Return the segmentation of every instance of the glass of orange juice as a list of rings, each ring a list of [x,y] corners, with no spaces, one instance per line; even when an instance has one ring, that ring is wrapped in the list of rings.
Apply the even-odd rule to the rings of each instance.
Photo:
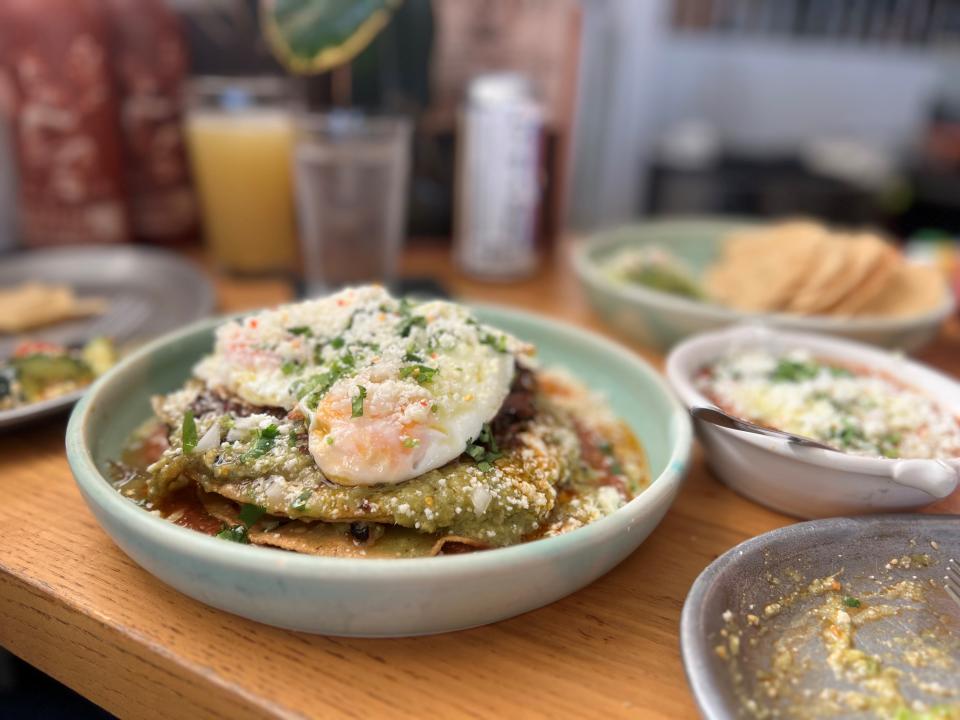
[[[285,273],[294,270],[297,252],[293,197],[290,166],[294,131],[289,80],[278,77],[204,77],[192,82],[187,120],[187,133],[195,182],[199,191],[205,239],[213,260],[220,269],[243,274]]]

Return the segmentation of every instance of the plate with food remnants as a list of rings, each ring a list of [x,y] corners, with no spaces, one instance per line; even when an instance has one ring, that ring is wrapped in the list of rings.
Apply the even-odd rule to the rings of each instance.
[[[112,366],[118,356],[140,342],[206,316],[214,309],[214,292],[208,280],[192,265],[169,252],[125,247],[84,247],[47,249],[5,256],[0,267],[0,429],[18,426],[68,408],[96,378]]]
[[[694,583],[685,602],[681,620],[681,647],[688,680],[704,717],[713,720],[732,718],[807,718],[925,720],[956,720],[960,715],[960,605],[951,594],[960,550],[960,516],[886,515],[867,518],[838,518],[806,522],[769,532],[738,545],[713,562]]]
[[[748,320],[761,319],[777,327],[839,335],[890,348],[912,351],[930,341],[956,304],[944,273],[932,264],[910,261],[889,240],[876,233],[832,228],[808,219],[763,223],[732,219],[680,219],[647,222],[610,231],[579,245],[574,254],[574,264],[595,309],[607,322],[629,337],[664,350],[689,335]]]
[[[673,500],[686,467],[691,441],[689,418],[656,372],[629,351],[603,339],[533,315],[510,310],[394,298],[381,288],[368,286],[231,319],[207,322],[155,342],[130,356],[102,378],[74,411],[67,434],[68,456],[81,491],[103,527],[128,554],[158,577],[199,600],[268,623],[308,631],[347,635],[407,635],[446,631],[491,622],[549,603],[595,579],[625,557],[652,531]]]
[[[731,488],[775,510],[803,518],[913,510],[947,499],[953,503],[960,478],[960,382],[899,353],[829,336],[792,332],[762,326],[742,325],[692,337],[677,345],[667,358],[667,376],[688,409],[716,407],[735,418],[814,441],[829,449],[801,445],[784,438],[722,427],[699,417],[694,422],[712,470]]]

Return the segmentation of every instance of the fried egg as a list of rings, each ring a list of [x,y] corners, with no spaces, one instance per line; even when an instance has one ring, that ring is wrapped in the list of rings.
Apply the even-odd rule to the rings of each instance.
[[[459,456],[498,412],[510,389],[517,356],[529,352],[529,348],[508,335],[479,324],[465,307],[437,300],[416,305],[393,298],[380,287],[349,288],[328,298],[289,305],[228,323],[217,331],[214,353],[197,366],[194,373],[213,388],[221,388],[251,404],[281,407],[304,416],[308,422],[308,450],[320,469],[331,481],[347,485],[397,484],[443,465]]]

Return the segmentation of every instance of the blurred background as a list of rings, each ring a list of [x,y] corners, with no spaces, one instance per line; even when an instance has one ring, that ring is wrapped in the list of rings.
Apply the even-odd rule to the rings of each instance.
[[[221,267],[242,272],[303,271],[304,255],[316,265],[333,252],[323,238],[347,232],[328,211],[368,197],[364,230],[385,234],[385,253],[398,235],[447,243],[483,231],[470,209],[499,203],[515,233],[532,233],[537,250],[549,248],[567,231],[583,233],[641,216],[668,214],[812,215],[838,223],[882,226],[898,236],[960,233],[960,1],[938,0],[416,0],[349,3],[297,2],[242,0],[6,0],[0,6],[0,95],[7,117],[0,139],[0,248],[76,243],[135,242],[177,246],[206,245]],[[339,142],[380,152],[352,181],[331,179],[329,169],[342,162],[328,153]],[[469,149],[501,132],[522,136],[509,158],[477,158]],[[512,209],[492,192],[486,160],[519,189]],[[343,116],[316,118],[309,129],[297,117],[335,111]],[[369,128],[370,114],[398,122]],[[532,262],[520,253],[512,260],[521,270]],[[320,204],[328,210],[313,218],[306,207]]]

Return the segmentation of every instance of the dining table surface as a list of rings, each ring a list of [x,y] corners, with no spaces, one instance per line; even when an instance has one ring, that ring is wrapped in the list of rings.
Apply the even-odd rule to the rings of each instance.
[[[679,620],[684,599],[695,578],[714,559],[743,540],[796,521],[731,492],[710,472],[698,448],[678,499],[648,539],[620,565],[589,586],[546,607],[485,627],[418,638],[364,639],[319,636],[269,627],[204,605],[168,587],[134,563],[105,535],[83,502],[67,464],[64,449],[65,416],[0,435],[0,497],[4,503],[0,528],[0,645],[112,713],[130,718],[381,717],[593,717],[694,718],[698,713],[685,678],[679,646]],[[405,250],[402,266],[404,276],[436,279],[455,298],[523,307],[612,337],[592,311],[568,261],[571,242],[560,245],[531,278],[507,283],[471,281],[453,268],[447,243],[418,242]],[[292,286],[284,279],[236,279],[214,272],[197,251],[189,255],[213,277],[221,312],[246,310],[292,299]],[[960,375],[960,322],[953,318],[919,358],[954,376]],[[663,356],[623,339],[619,340],[660,369]],[[960,495],[940,502],[932,511],[960,512]]]

